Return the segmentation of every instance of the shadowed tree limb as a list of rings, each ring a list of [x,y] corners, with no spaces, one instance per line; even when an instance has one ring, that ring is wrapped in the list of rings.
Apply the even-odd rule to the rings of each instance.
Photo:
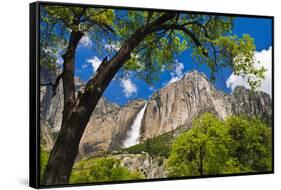
[[[55,144],[50,156],[42,182],[43,185],[56,184],[66,184],[70,176],[71,172],[79,147],[79,143],[85,129],[93,111],[104,91],[117,72],[128,59],[130,59],[130,55],[134,48],[149,34],[158,30],[160,25],[175,17],[175,13],[168,13],[162,15],[158,18],[149,24],[140,28],[124,42],[120,49],[108,62],[105,57],[92,79],[90,79],[86,85],[85,91],[80,96],[78,100],[75,99],[74,76],[74,70],[75,50],[79,41],[82,37],[83,33],[79,31],[72,31],[70,37],[69,44],[63,58],[64,59],[63,70],[64,106],[62,125]]]
[[[53,98],[56,94],[56,92],[57,86],[58,86],[61,79],[62,79],[63,73],[59,74],[56,78],[55,83],[52,83],[52,82],[40,84],[40,86],[52,86],[52,96]]]

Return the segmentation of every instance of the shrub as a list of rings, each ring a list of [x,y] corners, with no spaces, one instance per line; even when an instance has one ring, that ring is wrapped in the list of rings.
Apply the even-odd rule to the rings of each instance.
[[[69,183],[77,183],[98,182],[114,181],[131,180],[141,179],[144,177],[138,172],[133,172],[124,167],[121,166],[119,160],[111,158],[92,158],[94,159],[84,160],[86,161],[81,161],[75,164],[71,174]]]
[[[43,176],[48,162],[49,156],[50,153],[42,146],[40,146],[40,180],[41,178],[41,181]]]
[[[135,145],[131,147],[122,150],[126,152],[127,152],[131,154],[139,154],[143,152],[145,152],[149,153],[150,156],[162,156],[168,158],[171,148],[173,137],[171,133],[167,133],[153,138],[146,139],[143,143]]]

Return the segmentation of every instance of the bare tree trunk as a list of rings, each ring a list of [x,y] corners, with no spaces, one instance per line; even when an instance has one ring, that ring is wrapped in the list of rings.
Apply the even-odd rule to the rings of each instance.
[[[134,48],[149,34],[161,29],[160,25],[175,17],[175,14],[168,13],[161,16],[150,24],[143,27],[138,30],[129,38],[125,41],[120,49],[110,61],[103,61],[92,79],[89,80],[86,86],[85,91],[79,98],[78,100],[75,100],[74,75],[74,61],[75,49],[83,34],[77,32],[73,32],[73,41],[77,41],[76,45],[71,43],[71,39],[66,53],[64,57],[63,86],[64,84],[64,108],[62,126],[55,145],[51,153],[45,173],[42,182],[43,185],[65,184],[68,182],[75,159],[78,151],[80,140],[92,113],[104,91],[118,71],[126,61],[130,59],[130,55]]]

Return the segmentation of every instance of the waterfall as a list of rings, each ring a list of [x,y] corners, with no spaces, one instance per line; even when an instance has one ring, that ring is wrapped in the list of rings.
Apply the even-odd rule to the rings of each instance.
[[[141,124],[142,119],[147,105],[147,103],[146,103],[136,116],[136,117],[133,122],[130,130],[127,134],[127,139],[124,141],[123,146],[124,147],[126,148],[134,145],[139,143],[140,130]]]

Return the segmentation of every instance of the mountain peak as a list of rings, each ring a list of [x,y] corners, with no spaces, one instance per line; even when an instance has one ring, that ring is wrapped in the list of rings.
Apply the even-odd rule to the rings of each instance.
[[[184,78],[193,78],[202,77],[208,80],[207,76],[202,72],[200,72],[196,70],[192,70],[188,72],[184,75],[183,79]]]

